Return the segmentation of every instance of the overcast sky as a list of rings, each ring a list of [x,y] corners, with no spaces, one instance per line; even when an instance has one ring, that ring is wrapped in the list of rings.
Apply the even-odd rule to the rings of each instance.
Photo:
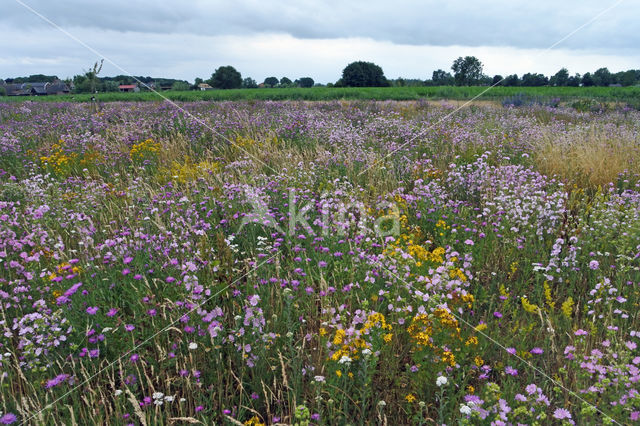
[[[101,75],[129,74],[192,80],[196,77],[207,78],[220,65],[233,65],[245,77],[250,76],[260,82],[269,76],[297,78],[307,75],[322,83],[337,81],[345,64],[355,60],[371,61],[381,66],[388,78],[429,78],[434,69],[448,70],[457,56],[475,55],[483,62],[485,73],[490,75],[535,72],[551,75],[564,66],[572,73],[582,73],[606,66],[612,71],[640,68],[640,33],[637,29],[640,16],[640,0],[586,0],[492,0],[392,0],[299,0],[295,1],[245,0],[226,1],[206,0],[2,0],[0,7],[0,78],[41,73],[69,77],[80,73],[101,57],[106,59]],[[92,52],[21,5],[21,1],[100,53]],[[612,5],[616,6],[550,50],[547,49]]]

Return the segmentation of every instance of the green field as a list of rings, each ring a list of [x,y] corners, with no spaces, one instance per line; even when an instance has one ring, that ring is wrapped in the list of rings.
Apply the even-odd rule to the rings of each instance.
[[[469,87],[438,86],[434,87],[397,87],[375,88],[329,88],[325,87],[301,88],[245,89],[176,92],[172,91],[162,92],[162,96],[174,101],[224,101],[247,100],[297,100],[320,101],[347,99],[352,100],[389,100],[448,99],[461,100],[470,99],[480,95],[479,99],[490,100],[501,100],[509,97],[520,96],[542,100],[558,99],[562,101],[567,101],[584,98],[591,98],[599,101],[616,102],[626,102],[635,106],[640,106],[640,87],[495,87],[490,89],[486,87]],[[95,96],[101,102],[121,101],[152,101],[158,99],[158,94],[150,92],[138,93],[101,93]],[[23,101],[27,100],[46,101],[66,101],[85,102],[91,100],[91,94],[77,94],[42,97],[3,97],[1,101]]]

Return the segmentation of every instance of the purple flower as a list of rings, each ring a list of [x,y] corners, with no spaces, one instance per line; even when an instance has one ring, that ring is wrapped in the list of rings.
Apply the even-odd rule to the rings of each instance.
[[[506,349],[506,350],[509,354],[514,355],[517,353],[516,349],[511,347],[509,348]]]
[[[553,417],[558,420],[567,419],[571,419],[571,415],[569,411],[563,408],[559,408],[554,411]]]
[[[15,414],[11,413],[7,413],[0,417],[0,423],[3,424],[11,424],[17,421],[17,417]]]
[[[503,314],[497,311],[493,313],[494,317],[498,318],[502,318]]]
[[[467,245],[469,245],[473,246],[474,244],[474,242],[472,240],[468,239],[463,242]]]
[[[138,354],[134,354],[130,357],[130,361],[135,363],[136,362],[139,360],[139,356]]]
[[[544,353],[544,351],[543,349],[538,347],[533,347],[535,348],[531,349],[530,353],[535,354],[540,354]]]
[[[599,262],[595,260],[591,260],[589,264],[589,268],[592,270],[597,270],[599,267]]]
[[[108,318],[109,317],[112,317],[116,315],[118,311],[119,310],[115,308],[111,308],[107,313]]]
[[[505,373],[513,376],[517,376],[518,374],[518,370],[510,366],[506,366],[508,367],[505,367]]]
[[[97,312],[99,308],[97,307],[88,307],[86,310],[86,312],[90,315],[95,315]]]
[[[123,259],[124,264],[129,264],[133,259],[133,257],[127,256]]]
[[[577,330],[573,333],[577,336],[587,335],[588,333],[588,332],[582,329],[579,329]]]
[[[131,324],[126,324],[125,326],[125,330],[128,331],[133,331],[135,328],[135,326]]]
[[[195,412],[199,412],[205,409],[204,408],[202,405],[201,405],[200,405],[195,408]],[[227,411],[229,410],[224,410]]]

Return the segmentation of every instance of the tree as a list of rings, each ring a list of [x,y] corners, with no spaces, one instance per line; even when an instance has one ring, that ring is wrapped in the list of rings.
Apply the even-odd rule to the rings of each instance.
[[[198,85],[203,83],[205,81],[202,78],[198,77],[196,77],[194,83],[195,86],[199,86]]]
[[[171,90],[176,91],[187,91],[190,89],[190,85],[186,82],[181,81],[177,81],[172,84]]]
[[[387,80],[381,67],[370,62],[357,61],[349,64],[345,67],[342,73],[342,84],[347,87],[384,87],[389,86],[389,82]]]
[[[593,86],[594,85],[594,81],[593,77],[591,73],[588,72],[584,74],[584,75],[582,78],[582,85],[585,87]]]
[[[569,77],[567,84],[569,86],[576,87],[580,86],[581,81],[582,79],[579,73],[577,73],[573,76]]]
[[[0,96],[6,96],[6,89],[2,86],[0,86]]]
[[[468,86],[479,83],[478,82],[482,76],[483,66],[479,59],[474,56],[467,56],[463,58],[461,57],[455,60],[451,68],[454,72],[455,81],[457,85],[466,85]]]
[[[491,82],[491,86],[499,85],[503,85],[504,81],[503,77],[500,75],[495,75],[492,80]]]
[[[242,88],[257,88],[258,86],[256,82],[253,78],[249,77],[246,78],[242,80]]]
[[[304,88],[308,88],[313,87],[314,83],[314,81],[312,78],[308,77],[303,77],[299,79],[298,84],[300,87]]]
[[[437,86],[452,85],[454,84],[454,78],[450,73],[440,69],[437,70],[433,71],[432,76],[432,84]]]
[[[519,86],[520,84],[520,80],[517,74],[513,74],[508,76],[507,76],[503,82],[502,83],[503,86]]]
[[[267,77],[264,81],[264,85],[268,87],[274,87],[278,85],[279,84],[279,80],[275,77]]]
[[[208,82],[212,87],[220,89],[231,89],[240,88],[242,84],[242,78],[240,73],[234,67],[230,66],[221,66],[213,73],[211,78]]]
[[[598,69],[594,72],[593,77],[594,85],[599,86],[608,86],[613,83],[612,75],[607,67]]]
[[[550,78],[549,84],[553,86],[567,86],[569,82],[569,73],[567,69],[565,68],[561,68],[555,75]]]
[[[543,86],[548,84],[548,78],[542,74],[536,73],[528,73],[523,75],[521,84],[522,86],[531,87]]]
[[[282,77],[279,82],[280,86],[284,87],[288,87],[292,85],[292,81],[288,78],[286,77]]]

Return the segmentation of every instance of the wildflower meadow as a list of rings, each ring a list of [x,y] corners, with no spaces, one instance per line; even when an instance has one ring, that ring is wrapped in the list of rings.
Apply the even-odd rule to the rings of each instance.
[[[255,102],[113,102],[98,106],[86,103],[17,102],[0,105],[0,424],[130,425],[219,424],[351,424],[568,425],[632,424],[640,420],[640,119],[640,111],[614,106],[585,112],[566,106],[506,106],[489,102],[456,110],[450,103],[381,101]]]

